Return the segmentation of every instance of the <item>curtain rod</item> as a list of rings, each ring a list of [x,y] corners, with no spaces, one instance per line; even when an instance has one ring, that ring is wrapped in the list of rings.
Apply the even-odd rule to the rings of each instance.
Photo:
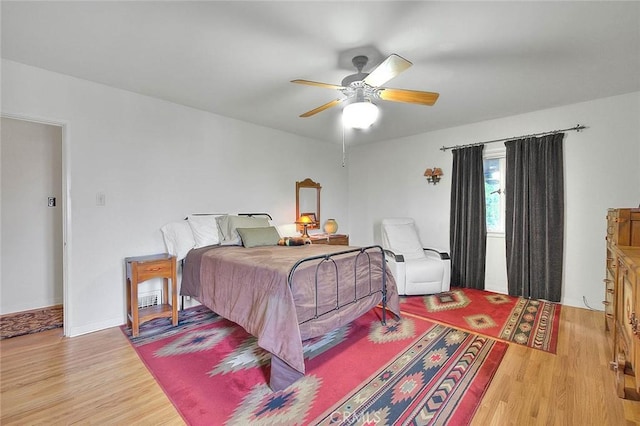
[[[466,147],[477,146],[486,144],[512,140],[533,137],[555,134],[562,132],[569,131],[575,131],[579,132],[587,127],[583,125],[577,124],[576,126],[569,128],[538,133],[520,136],[499,139],[482,142],[474,143],[463,145],[448,146],[444,146],[439,150],[444,151],[451,149],[466,148]]]

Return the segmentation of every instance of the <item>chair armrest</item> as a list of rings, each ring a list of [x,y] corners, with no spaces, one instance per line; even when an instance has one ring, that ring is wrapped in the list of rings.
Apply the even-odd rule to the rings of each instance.
[[[449,253],[445,252],[441,252],[440,250],[432,248],[423,248],[423,250],[428,251],[434,252],[438,254],[442,260],[449,260],[450,258]]]
[[[392,259],[397,262],[404,262],[404,256],[399,254],[396,254],[390,250],[386,249],[384,249],[385,256],[386,256]]]

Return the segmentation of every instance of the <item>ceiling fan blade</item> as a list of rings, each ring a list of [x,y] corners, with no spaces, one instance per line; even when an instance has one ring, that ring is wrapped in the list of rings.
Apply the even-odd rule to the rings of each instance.
[[[425,105],[430,106],[434,104],[440,95],[434,92],[427,92],[410,90],[387,88],[380,88],[378,94],[379,97],[384,100],[398,102],[402,102]]]
[[[308,85],[321,87],[326,88],[339,90],[344,88],[341,86],[313,81],[298,79],[290,81],[293,83]]]
[[[405,70],[412,66],[411,62],[396,54],[391,54],[366,77],[363,81],[367,84],[374,87],[379,87]]]
[[[311,110],[300,115],[300,117],[306,118],[316,114],[336,105],[344,101],[344,98],[340,99],[337,99],[329,102],[312,110]]]

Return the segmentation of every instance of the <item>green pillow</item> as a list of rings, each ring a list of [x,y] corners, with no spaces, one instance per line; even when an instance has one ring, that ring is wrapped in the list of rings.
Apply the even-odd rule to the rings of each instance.
[[[266,227],[270,226],[268,219],[263,217],[237,216],[233,215],[226,215],[216,218],[216,220],[221,237],[220,241],[221,245],[241,245],[241,239],[237,231],[237,228],[243,228]]]
[[[275,227],[259,227],[255,228],[237,228],[237,231],[241,238],[243,246],[248,248],[259,246],[273,246],[277,245],[280,238],[278,231]]]

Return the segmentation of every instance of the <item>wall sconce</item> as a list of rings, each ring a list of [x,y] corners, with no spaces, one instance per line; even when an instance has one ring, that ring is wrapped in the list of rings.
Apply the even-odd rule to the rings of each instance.
[[[440,179],[443,174],[442,170],[443,169],[434,167],[433,169],[429,168],[425,169],[424,175],[429,183],[436,184],[440,181]]]
[[[309,236],[307,232],[307,227],[315,222],[307,215],[302,215],[295,224],[299,224],[303,226],[303,232],[301,236],[301,237],[305,238],[309,238]]]

